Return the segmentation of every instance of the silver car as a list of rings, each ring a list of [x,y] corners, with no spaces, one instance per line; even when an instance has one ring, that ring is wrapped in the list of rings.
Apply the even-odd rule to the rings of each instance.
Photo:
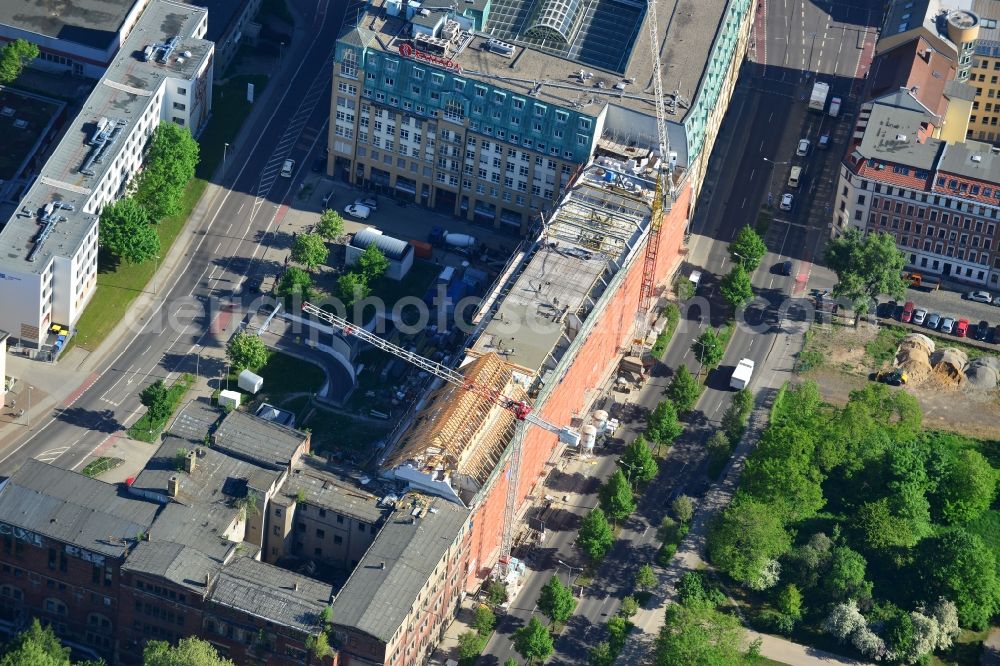
[[[917,308],[913,313],[912,319],[912,323],[916,325],[922,325],[925,321],[928,314],[927,310],[923,308]]]
[[[956,321],[952,316],[947,316],[942,319],[939,330],[943,333],[949,334],[953,333]]]
[[[928,316],[925,323],[926,327],[932,330],[937,330],[940,324],[941,320],[941,315],[935,313]]]

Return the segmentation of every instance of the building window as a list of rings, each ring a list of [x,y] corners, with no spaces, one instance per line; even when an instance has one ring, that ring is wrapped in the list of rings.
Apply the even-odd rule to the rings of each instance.
[[[317,528],[315,533],[316,537],[317,538],[321,539],[325,538],[325,531]]]
[[[172,106],[175,110],[179,110],[182,111],[186,110],[186,105],[182,103],[178,102],[173,102]]]

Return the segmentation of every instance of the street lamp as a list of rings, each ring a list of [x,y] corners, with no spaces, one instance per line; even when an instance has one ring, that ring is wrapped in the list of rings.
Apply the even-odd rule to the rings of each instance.
[[[223,165],[223,169],[225,169],[227,155],[227,151],[229,144],[228,142],[225,142],[224,145]]]
[[[562,561],[557,559],[556,561],[558,565],[565,567],[569,570],[569,575],[568,584],[572,593],[573,585],[573,573],[574,569],[578,569],[582,571],[582,567],[574,567]]]
[[[31,385],[27,385],[28,397],[28,408],[25,414],[26,418],[26,422],[30,425],[31,421],[30,415],[31,407],[31,393],[33,388]]]
[[[768,198],[768,205],[773,207],[773,185],[774,167],[784,165],[790,164],[790,161],[775,161],[765,157],[762,160],[772,165],[769,181]]]
[[[157,285],[156,278],[158,270],[158,263],[161,257],[157,255],[154,258],[154,263],[153,286],[153,292],[155,296],[157,289]]]

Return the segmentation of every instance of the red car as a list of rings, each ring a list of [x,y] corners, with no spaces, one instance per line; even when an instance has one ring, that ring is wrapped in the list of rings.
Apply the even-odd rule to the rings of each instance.
[[[908,323],[912,321],[913,314],[915,307],[913,301],[907,301],[905,304],[900,316],[900,320],[905,323]]]
[[[957,323],[955,333],[957,337],[966,337],[968,331],[969,323],[968,319],[962,318]]]

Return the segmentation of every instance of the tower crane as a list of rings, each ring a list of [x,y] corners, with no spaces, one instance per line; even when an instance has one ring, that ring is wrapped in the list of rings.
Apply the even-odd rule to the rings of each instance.
[[[653,67],[653,81],[659,158],[649,232],[644,261],[638,313],[641,341],[645,340],[645,329],[648,321],[655,276],[661,224],[664,212],[669,210],[673,190],[671,177],[668,170],[665,166],[669,157],[669,143],[666,130],[666,114],[661,74],[659,47],[660,35],[658,25],[656,0],[648,0],[647,4],[649,41]]]
[[[369,332],[365,329],[307,302],[302,305],[302,311],[313,315],[346,334],[355,337],[397,357],[453,385],[478,395],[492,404],[499,406],[512,413],[517,420],[534,425],[557,435],[560,441],[571,446],[579,445],[580,435],[575,430],[550,423],[533,412],[530,404],[509,397],[499,391],[468,380],[465,376],[453,369],[402,348]]]

